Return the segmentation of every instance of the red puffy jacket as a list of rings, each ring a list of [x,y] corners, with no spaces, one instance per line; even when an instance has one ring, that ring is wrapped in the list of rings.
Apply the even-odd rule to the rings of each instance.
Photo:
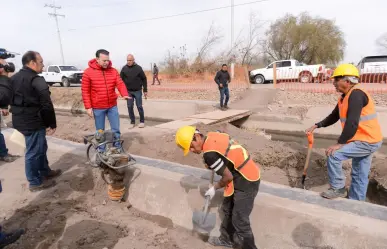
[[[86,109],[107,109],[113,107],[117,105],[117,95],[115,89],[117,88],[120,94],[124,97],[128,96],[128,91],[117,70],[112,67],[112,63],[110,61],[108,68],[104,69],[97,63],[96,58],[88,62],[89,67],[84,72],[82,80],[82,96],[85,108]]]

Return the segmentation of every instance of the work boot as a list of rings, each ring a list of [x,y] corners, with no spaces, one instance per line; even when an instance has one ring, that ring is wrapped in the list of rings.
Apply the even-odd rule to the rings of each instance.
[[[321,194],[322,197],[329,199],[342,198],[346,198],[347,196],[347,191],[345,187],[344,188],[338,189],[329,188],[328,190],[322,193]]]
[[[140,128],[144,128],[145,126],[145,124],[144,123],[140,123],[138,127]]]
[[[48,173],[49,174],[43,177],[48,180],[50,179],[53,179],[59,177],[63,173],[61,169],[57,169],[59,170],[52,170]]]
[[[54,186],[55,186],[56,182],[54,180],[50,180],[44,179],[40,185],[36,186],[30,186],[29,188],[30,192],[35,192],[50,188]]]
[[[18,229],[10,233],[1,233],[0,236],[0,249],[2,249],[9,245],[13,244],[15,242],[25,233],[24,229]]]
[[[21,157],[17,155],[7,154],[6,156],[0,157],[0,161],[7,162],[13,162],[19,158]]]
[[[129,129],[131,129],[135,128],[135,123],[131,123],[129,127]]]
[[[225,105],[224,106],[225,109],[229,109],[228,105],[227,104]]]
[[[213,246],[220,247],[234,248],[233,247],[233,243],[232,243],[229,241],[223,241],[225,240],[218,238],[220,237],[211,237],[208,239],[208,243]]]

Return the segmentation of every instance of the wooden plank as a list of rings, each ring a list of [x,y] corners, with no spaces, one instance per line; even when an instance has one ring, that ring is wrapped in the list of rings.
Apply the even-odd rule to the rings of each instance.
[[[193,115],[188,117],[188,118],[199,119],[204,119],[221,120],[229,118],[231,118],[234,116],[240,115],[244,114],[249,115],[250,111],[248,110],[230,110],[230,109],[226,111],[222,111],[218,110],[216,111],[199,114]]]

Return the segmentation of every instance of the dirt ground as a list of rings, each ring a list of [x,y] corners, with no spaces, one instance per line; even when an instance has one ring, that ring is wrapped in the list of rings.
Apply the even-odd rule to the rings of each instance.
[[[272,141],[258,132],[242,130],[231,125],[213,126],[200,125],[199,129],[205,133],[219,129],[227,132],[239,142],[246,146],[255,161],[259,163],[262,167],[262,179],[272,182],[294,187],[298,186],[299,182],[305,162],[307,151],[305,145],[301,145],[296,143],[291,144],[277,141]],[[161,131],[148,126],[148,130],[144,129],[139,129],[131,130],[123,128],[122,131],[125,149],[132,154],[170,161],[196,167],[204,167],[201,156],[190,154],[185,158],[180,150],[176,145],[173,132]],[[75,116],[70,119],[68,116],[58,115],[57,118],[58,127],[54,136],[59,138],[77,142],[83,142],[82,135],[94,133],[94,125],[93,120],[83,115]],[[325,158],[322,150],[314,150],[310,165],[308,183],[308,188],[318,191],[326,187],[327,181],[327,174],[325,164]],[[346,166],[346,174],[348,175],[350,169]]]
[[[196,91],[198,90],[174,91],[152,91],[152,89],[148,89],[148,99],[152,100],[153,99],[179,100],[196,100],[215,101],[219,101],[219,92],[216,90],[204,90]],[[62,88],[64,87],[50,87],[51,97],[54,105],[63,105],[71,103],[74,109],[83,108],[83,104],[80,87]],[[246,89],[230,89],[230,102],[238,100],[245,90]]]
[[[303,105],[307,106],[326,105],[330,105],[334,106],[337,102],[339,95],[338,93],[323,93],[301,92],[281,90],[278,91],[273,103],[281,105]],[[376,106],[387,107],[387,94],[375,93],[371,94],[374,99]]]

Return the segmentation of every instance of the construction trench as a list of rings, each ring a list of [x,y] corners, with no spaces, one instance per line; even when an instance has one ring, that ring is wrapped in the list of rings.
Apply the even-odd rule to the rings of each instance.
[[[164,125],[171,120],[149,119],[145,129],[128,129],[129,122],[126,117],[121,119],[121,128],[125,149],[136,157],[137,164],[129,170],[126,176],[129,189],[122,203],[108,201],[106,184],[101,180],[99,171],[86,164],[86,146],[82,144],[84,135],[94,133],[94,121],[80,111],[68,110],[57,111],[58,128],[54,136],[49,138],[49,157],[52,168],[61,168],[64,172],[55,188],[31,195],[17,182],[25,182],[23,162],[14,163],[15,169],[2,167],[1,175],[4,189],[14,187],[20,196],[15,201],[15,196],[4,191],[1,195],[3,226],[7,228],[27,227],[27,233],[18,243],[7,248],[59,248],[63,249],[90,248],[137,248],[211,248],[203,242],[203,238],[192,235],[192,213],[203,205],[203,196],[209,180],[209,172],[204,169],[202,158],[196,155],[183,156],[181,150],[176,146],[173,129],[156,128]],[[328,201],[319,197],[318,192],[328,189],[326,162],[323,147],[332,139],[320,140],[313,151],[306,184],[308,191],[300,189],[300,182],[306,156],[307,142],[298,134],[279,135],[274,132],[270,134],[243,125],[245,120],[233,120],[231,124],[226,122],[213,125],[198,124],[198,129],[205,133],[209,131],[222,130],[228,133],[247,148],[254,160],[262,166],[262,183],[251,218],[257,244],[260,248],[316,248],[320,249],[365,248],[387,248],[387,209],[382,205],[387,205],[386,180],[387,173],[383,167],[385,148],[375,155],[367,201],[381,205],[352,202],[344,199]],[[211,204],[211,212],[217,213],[217,226],[212,232],[211,236],[217,236],[221,216],[218,212],[223,192],[219,191]],[[351,164],[347,161],[344,165],[348,185]],[[3,131],[7,139],[13,130],[7,129]]]

